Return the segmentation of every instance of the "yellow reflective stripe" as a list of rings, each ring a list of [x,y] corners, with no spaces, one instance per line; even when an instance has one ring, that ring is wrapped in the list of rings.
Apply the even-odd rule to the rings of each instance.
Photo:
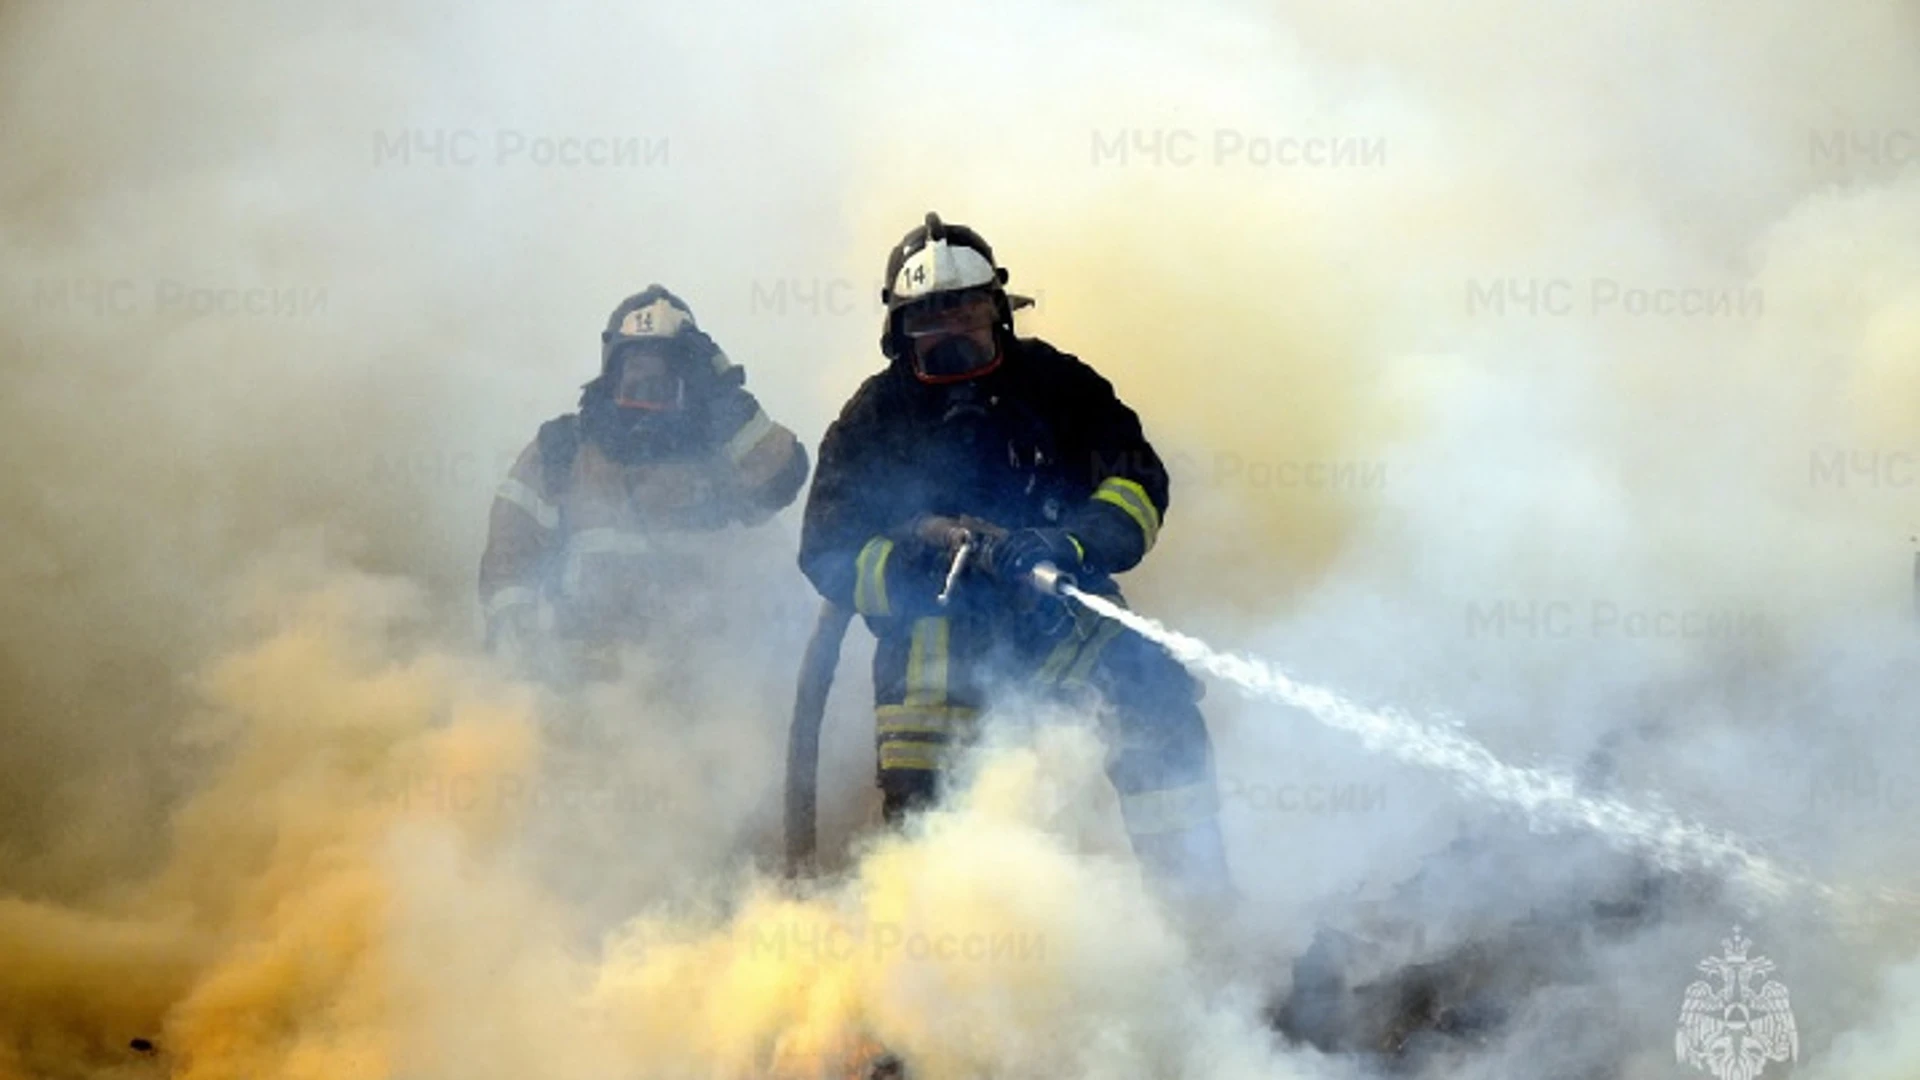
[[[938,738],[948,737],[951,728],[946,723],[924,723],[906,722],[888,723],[882,722],[877,727],[878,736],[883,739],[893,736],[924,736]]]
[[[915,735],[950,736],[973,721],[978,715],[978,710],[972,707],[952,705],[930,707],[891,704],[878,706],[875,711],[877,732],[883,738],[892,734]]]
[[[878,755],[878,767],[883,770],[911,769],[937,771],[941,766],[940,756],[943,747],[939,744],[898,741],[888,741],[880,745]]]
[[[1081,609],[1076,611],[1074,634],[1056,645],[1035,673],[1035,679],[1043,684],[1055,682],[1065,686],[1084,682],[1106,646],[1125,629],[1117,622]],[[1116,603],[1120,602],[1116,595],[1106,597]]]
[[[1161,834],[1181,831],[1203,824],[1217,815],[1217,793],[1212,782],[1202,782],[1178,787],[1123,795],[1119,801],[1129,835],[1137,836]]]
[[[978,715],[979,710],[970,706],[950,704],[932,707],[901,704],[884,704],[876,707],[876,716],[883,718],[925,718],[930,724],[972,719]]]
[[[1085,559],[1085,552],[1084,547],[1078,539],[1071,534],[1067,534],[1067,539],[1075,549],[1077,560],[1084,563]]]
[[[1077,653],[1079,642],[1078,637],[1071,637],[1055,646],[1036,673],[1036,679],[1044,684],[1058,679],[1072,662]]]
[[[894,543],[885,537],[874,537],[862,548],[856,560],[856,576],[854,592],[854,606],[857,613],[878,617],[889,617],[891,610],[885,584],[886,563]]]
[[[1137,501],[1139,507],[1148,520],[1150,530],[1157,534],[1161,524],[1161,517],[1158,509],[1144,487],[1135,481],[1121,477],[1107,477],[1100,486],[1101,490],[1123,493],[1130,496]]]
[[[906,676],[906,692],[903,704],[912,707],[941,706],[947,704],[949,622],[945,617],[930,616],[917,619],[913,626]]]
[[[1145,546],[1149,550],[1154,546],[1161,522],[1159,513],[1143,487],[1136,482],[1119,477],[1109,477],[1101,483],[1093,496],[1093,500],[1106,502],[1119,508],[1133,519],[1142,532]]]
[[[1062,679],[1062,684],[1071,685],[1085,682],[1104,649],[1124,629],[1117,621],[1104,620],[1093,636],[1082,648],[1078,658]]]

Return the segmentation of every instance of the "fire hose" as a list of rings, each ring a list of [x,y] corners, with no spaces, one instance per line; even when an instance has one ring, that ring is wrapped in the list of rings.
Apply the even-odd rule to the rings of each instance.
[[[800,667],[788,739],[784,821],[787,876],[796,879],[812,875],[817,845],[817,797],[819,746],[824,717],[845,634],[854,612],[828,599],[823,603]],[[937,603],[946,607],[962,574],[983,545],[1005,536],[1004,529],[972,518],[929,517],[915,530],[921,540],[952,554]],[[1075,579],[1052,563],[1042,562],[1023,575],[1022,583],[1046,596],[1061,596]]]

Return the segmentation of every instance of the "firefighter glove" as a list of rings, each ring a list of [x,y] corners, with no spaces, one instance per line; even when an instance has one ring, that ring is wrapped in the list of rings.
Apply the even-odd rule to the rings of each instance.
[[[1080,570],[1084,557],[1082,546],[1072,534],[1061,528],[1028,528],[1014,531],[992,544],[987,557],[988,568],[995,576],[1010,582],[1023,580],[1040,563],[1051,563],[1061,571],[1071,574]]]

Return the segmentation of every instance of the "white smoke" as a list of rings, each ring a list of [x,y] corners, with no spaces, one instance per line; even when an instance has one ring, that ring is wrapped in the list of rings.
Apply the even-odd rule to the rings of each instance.
[[[790,919],[853,908],[872,941],[912,926],[1085,942],[1015,974],[1000,966],[730,964],[768,901],[745,864],[776,850],[781,739],[812,598],[791,564],[798,508],[723,555],[737,585],[714,593],[739,633],[697,646],[702,689],[688,703],[639,678],[583,704],[598,755],[531,738],[568,706],[520,701],[463,665],[478,631],[472,585],[492,486],[540,421],[571,408],[613,304],[653,280],[685,296],[770,410],[811,445],[877,358],[875,294],[886,247],[930,209],[981,229],[1037,307],[1024,324],[1107,373],[1175,468],[1163,544],[1126,584],[1135,607],[1364,701],[1450,716],[1508,760],[1579,773],[1605,748],[1616,795],[1656,794],[1837,886],[1911,886],[1916,704],[1910,565],[1920,470],[1920,202],[1911,170],[1914,31],[1907,6],[1461,6],[835,5],[784,12],[746,4],[241,6],[12,3],[0,10],[0,289],[9,477],[0,486],[0,660],[8,733],[0,759],[0,943],[26,1019],[0,1022],[0,1075],[118,1068],[131,1033],[161,1024],[192,1070],[328,1075],[372,1054],[416,1072],[591,1071],[628,1053],[697,1071],[785,1030],[803,1044],[860,1025],[943,1069],[1209,1075],[1333,1065],[1268,1046],[1257,1003],[1352,888],[1397,880],[1492,810],[1298,716],[1215,689],[1205,704],[1220,749],[1231,850],[1249,908],[1231,983],[1141,906],[1087,745],[1067,737],[1006,750],[955,819],[872,857]],[[1836,930],[1827,912],[1774,911],[1758,936],[1801,1002],[1806,1066],[1851,1075],[1909,1068],[1911,915]],[[1462,862],[1422,913],[1455,936],[1608,876],[1581,848],[1544,847],[1523,880]],[[867,813],[866,638],[853,632],[828,723],[823,837],[836,854]],[[1656,1036],[1722,926],[1671,925],[1595,953]],[[270,1001],[301,1040],[219,1043],[227,1002]],[[924,874],[979,890],[913,915],[859,906]],[[1547,1006],[1477,1067],[1500,1070],[1558,1023]],[[469,692],[505,715],[423,749]],[[301,840],[231,844],[218,820],[252,815]],[[571,989],[612,1005],[603,1029],[542,1001]],[[1076,811],[1036,811],[1019,793],[1059,788]],[[455,823],[424,837],[390,820],[422,813]],[[314,883],[312,904],[271,905],[289,881]],[[374,917],[382,889],[404,898],[394,922]],[[638,914],[608,955],[594,936]],[[710,1010],[664,1008],[676,990]]]

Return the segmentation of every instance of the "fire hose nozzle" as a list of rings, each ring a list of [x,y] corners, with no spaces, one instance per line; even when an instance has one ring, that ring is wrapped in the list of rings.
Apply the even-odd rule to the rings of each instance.
[[[1077,586],[1077,581],[1072,575],[1059,569],[1056,565],[1050,562],[1041,562],[1033,567],[1027,578],[1029,585],[1044,595],[1053,596],[1062,596],[1067,588]]]

